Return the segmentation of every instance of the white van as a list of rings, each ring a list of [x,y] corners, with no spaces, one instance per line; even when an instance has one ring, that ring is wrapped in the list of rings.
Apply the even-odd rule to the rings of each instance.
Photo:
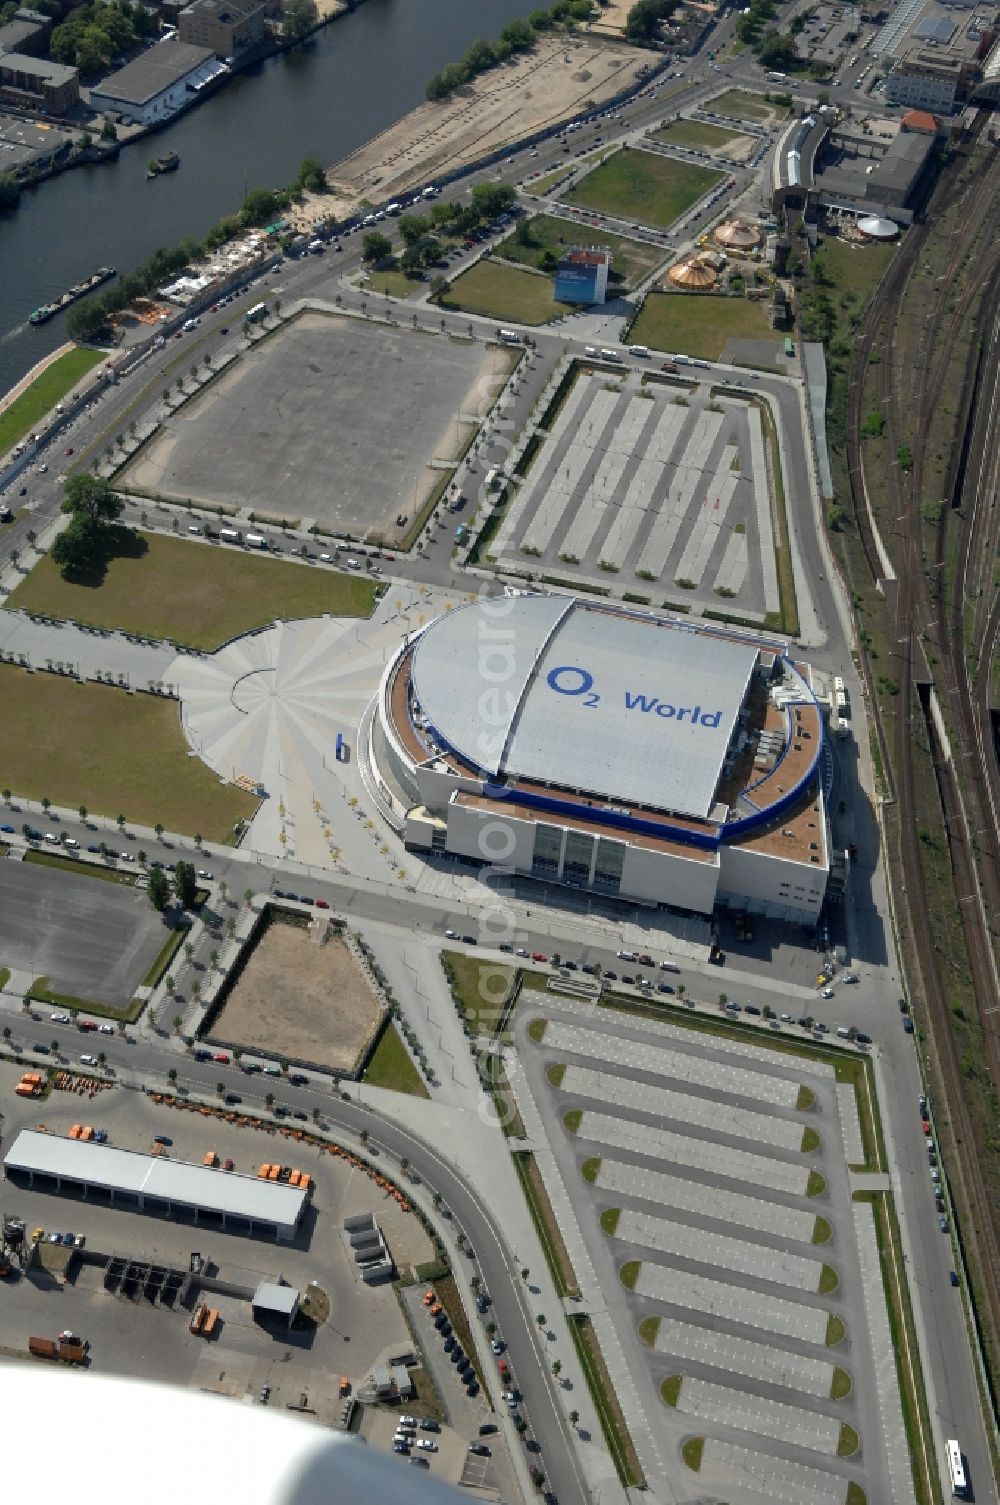
[[[838,1037],[845,1039],[851,1039],[851,1032],[849,1028],[841,1026],[837,1028],[836,1033]]]
[[[254,547],[260,549],[267,549],[267,539],[262,535],[248,532],[245,540],[248,546]]]
[[[649,356],[649,351],[646,346],[639,344],[634,344],[629,346],[629,352],[635,356],[645,358]]]
[[[43,839],[50,844],[61,845],[61,838],[59,834],[52,832],[46,832]]]
[[[230,528],[221,528],[219,531],[220,540],[231,543],[236,543],[240,541],[240,535],[237,530]]]
[[[79,841],[69,836],[65,836],[63,844],[70,849],[78,849],[80,845]]]
[[[609,361],[617,362],[621,362],[621,357],[618,351],[606,348],[602,348],[600,352],[602,358]]]
[[[584,355],[591,358],[597,358],[599,354],[598,348],[591,345],[585,346]]]

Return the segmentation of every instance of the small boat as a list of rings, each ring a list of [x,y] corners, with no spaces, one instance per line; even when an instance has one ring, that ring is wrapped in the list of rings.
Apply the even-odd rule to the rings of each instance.
[[[161,174],[176,170],[180,164],[180,158],[177,152],[171,151],[149,162],[146,175],[147,181]]]

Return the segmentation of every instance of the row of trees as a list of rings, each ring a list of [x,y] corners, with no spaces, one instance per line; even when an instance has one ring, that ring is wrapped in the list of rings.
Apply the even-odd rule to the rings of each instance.
[[[265,226],[279,218],[303,191],[325,181],[322,166],[312,158],[305,158],[290,190],[253,189],[247,194],[237,214],[223,218],[208,231],[203,241],[189,238],[170,248],[157,250],[139,267],[122,276],[99,295],[82,301],[71,308],[67,316],[67,331],[71,338],[85,341],[93,338],[108,324],[109,318],[141,297],[151,294],[162,284],[210,251],[216,250],[248,228]]]
[[[442,100],[480,74],[493,68],[518,53],[529,50],[534,44],[538,34],[562,26],[572,26],[589,18],[593,0],[556,0],[549,8],[536,10],[528,18],[514,20],[506,26],[497,40],[476,39],[459,61],[448,65],[428,81],[425,92],[428,100]]]

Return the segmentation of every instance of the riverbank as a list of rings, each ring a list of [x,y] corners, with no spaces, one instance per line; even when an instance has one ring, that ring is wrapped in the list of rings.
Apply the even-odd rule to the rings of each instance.
[[[595,38],[545,36],[532,48],[477,78],[444,101],[422,104],[327,170],[328,194],[308,196],[289,216],[296,230],[307,234],[319,221],[348,219],[367,204],[380,204],[429,184],[449,178],[514,146],[548,134],[561,123],[605,106],[636,89],[664,62],[661,54]]]

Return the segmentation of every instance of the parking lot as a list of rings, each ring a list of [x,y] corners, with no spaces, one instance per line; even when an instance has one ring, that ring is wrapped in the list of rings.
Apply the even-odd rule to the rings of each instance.
[[[578,376],[500,527],[491,555],[511,567],[536,559],[550,573],[609,586],[616,581],[633,592],[643,581],[686,602],[718,606],[720,596],[736,601],[739,611],[760,614],[780,610],[768,483],[760,411],[745,402],[710,396],[707,388],[642,380],[641,373],[584,370]]]
[[[182,501],[310,522],[355,537],[378,532],[388,544],[398,540],[397,515],[412,518],[442,473],[438,465],[456,459],[510,370],[510,353],[469,341],[332,314],[310,312],[298,316],[245,353],[196,398],[179,410],[127,471],[132,484]]]
[[[588,1004],[533,995],[516,1020],[521,1062],[583,1240],[680,1500],[768,1498],[812,1505],[844,1505],[852,1482],[878,1500],[886,1461],[869,1328],[847,1164],[858,1154],[855,1097],[824,1061],[756,1043],[713,1023],[698,1030],[676,1020],[645,1020]],[[572,1254],[575,1231],[562,1227]]]
[[[44,1102],[26,1102],[12,1095],[20,1068],[0,1064],[5,1148],[21,1129],[42,1125],[53,1134],[65,1134],[74,1121],[106,1129],[110,1145],[148,1152],[158,1134],[170,1139],[166,1154],[199,1165],[208,1149],[235,1162],[236,1172],[255,1176],[259,1163],[282,1161],[306,1170],[316,1179],[312,1206],[293,1245],[264,1242],[116,1208],[72,1196],[41,1193],[0,1180],[0,1207],[25,1219],[27,1226],[84,1235],[87,1260],[116,1253],[187,1271],[192,1251],[199,1251],[220,1289],[209,1294],[210,1304],[221,1312],[217,1333],[209,1342],[188,1332],[191,1311],[113,1294],[105,1290],[103,1261],[73,1266],[67,1285],[34,1268],[5,1286],[0,1325],[0,1347],[20,1353],[29,1333],[54,1334],[67,1327],[86,1336],[91,1345],[91,1366],[102,1371],[198,1386],[237,1396],[272,1385],[271,1404],[298,1403],[303,1392],[327,1425],[339,1413],[338,1380],[346,1374],[356,1388],[375,1365],[412,1348],[412,1340],[391,1286],[366,1287],[347,1255],[340,1232],[344,1217],[373,1210],[399,1269],[431,1258],[431,1245],[419,1221],[341,1160],[275,1135],[160,1107],[139,1093],[114,1088],[89,1100],[56,1091]],[[318,1325],[289,1330],[264,1328],[254,1322],[244,1293],[279,1277],[302,1290],[316,1282],[330,1299],[329,1318]]]
[[[0,909],[4,917],[0,964],[14,972],[30,973],[32,980],[46,977],[49,990],[120,1008],[127,1005],[161,949],[168,934],[162,917],[152,910],[145,892],[125,885],[8,857],[0,862]],[[48,1043],[52,1030],[47,1027],[38,1038]]]

